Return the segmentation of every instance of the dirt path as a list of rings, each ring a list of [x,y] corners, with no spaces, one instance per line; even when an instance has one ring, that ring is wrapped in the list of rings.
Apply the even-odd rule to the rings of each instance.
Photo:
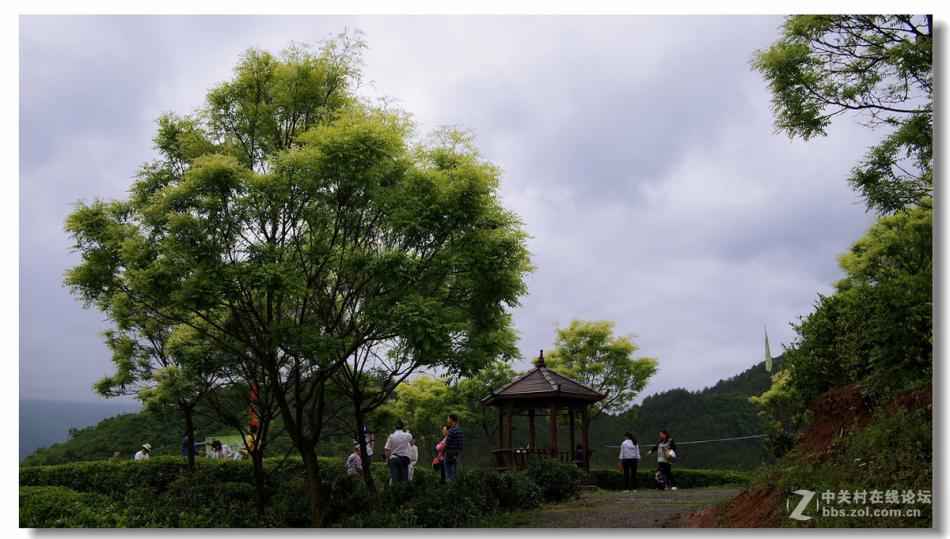
[[[738,488],[700,488],[669,491],[641,490],[637,492],[599,491],[583,493],[580,499],[564,503],[542,507],[532,518],[531,522],[517,527],[586,528],[619,528],[662,527],[678,516],[691,513],[716,504],[738,493]]]

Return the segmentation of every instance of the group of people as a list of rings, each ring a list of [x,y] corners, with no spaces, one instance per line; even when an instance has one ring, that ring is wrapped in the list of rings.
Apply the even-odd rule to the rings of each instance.
[[[650,454],[657,453],[658,468],[654,471],[654,487],[658,490],[677,490],[675,479],[672,472],[672,465],[677,459],[677,448],[675,443],[667,430],[662,428],[659,432],[659,441],[647,452]],[[623,468],[624,480],[624,491],[632,490],[636,491],[638,486],[637,473],[640,457],[641,459],[637,438],[632,432],[626,432],[625,438],[620,447],[619,464]]]
[[[192,455],[204,458],[216,459],[249,460],[254,447],[257,430],[256,424],[249,427],[249,432],[245,438],[245,445],[239,449],[229,446],[216,439],[212,440],[210,444],[202,441],[198,441],[198,428],[193,429],[190,438],[186,430],[182,442],[180,454],[187,457],[190,451]],[[139,451],[134,454],[134,461],[149,459],[152,447],[149,443],[143,443]],[[111,460],[115,461],[121,459],[121,451],[117,449],[113,453]]]
[[[394,432],[388,436],[381,459],[390,467],[391,484],[397,484],[412,480],[419,453],[416,439],[407,429],[402,420],[397,420],[394,426]],[[463,433],[456,414],[449,414],[445,425],[442,429],[442,438],[434,447],[436,454],[432,463],[433,468],[439,472],[443,482],[452,480],[458,473],[460,459],[463,447]],[[375,442],[375,437],[369,430],[364,428],[362,445],[359,441],[359,434],[353,436],[354,450],[345,463],[347,474],[362,474],[364,469],[371,465]],[[365,456],[361,445],[367,450]]]

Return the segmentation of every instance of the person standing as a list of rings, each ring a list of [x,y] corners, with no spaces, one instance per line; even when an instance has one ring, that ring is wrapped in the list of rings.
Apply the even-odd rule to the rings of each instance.
[[[448,434],[448,426],[442,426],[442,437],[440,441],[436,446],[436,455],[433,461],[433,468],[439,471],[442,483],[445,483],[446,478],[445,476],[444,455]]]
[[[418,460],[418,448],[414,437],[410,440],[409,457],[410,459],[408,467],[408,480],[411,481],[413,480],[414,470],[416,464]]]
[[[619,458],[622,465],[624,476],[624,492],[628,491],[631,487],[632,482],[632,491],[637,492],[637,474],[640,455],[636,437],[630,432],[625,432],[625,440],[621,443]]]
[[[450,481],[458,474],[459,463],[463,447],[463,433],[458,421],[458,416],[454,413],[448,415],[447,422],[448,429],[444,457],[445,477],[446,481]]]
[[[650,454],[657,452],[658,467],[666,478],[670,486],[671,490],[677,490],[676,481],[672,473],[672,463],[677,459],[676,452],[677,448],[675,443],[666,428],[659,431],[659,441],[649,452]]]
[[[206,442],[197,442],[197,436],[198,432],[197,428],[192,428],[192,439],[193,445],[191,451],[191,455],[197,455],[198,451],[198,448],[206,445]],[[189,454],[189,436],[186,430],[182,443],[181,450],[181,455],[187,457]]]
[[[374,454],[375,438],[375,433],[370,430],[368,426],[363,426],[363,435],[365,443],[366,452],[363,458],[363,466],[365,467],[369,466],[372,461],[372,458]],[[354,445],[359,446],[359,437],[358,432],[354,432],[353,437],[352,435]]]
[[[151,447],[150,443],[145,443],[141,446],[141,450],[134,454],[134,460],[140,460],[149,459]]]
[[[121,456],[121,451],[117,448],[113,453],[111,458],[110,460],[114,462],[120,460]]]
[[[385,445],[385,455],[390,467],[392,484],[397,484],[401,482],[408,481],[408,468],[410,461],[410,442],[412,439],[412,435],[406,431],[402,421],[398,420],[395,425],[395,431],[389,436]]]

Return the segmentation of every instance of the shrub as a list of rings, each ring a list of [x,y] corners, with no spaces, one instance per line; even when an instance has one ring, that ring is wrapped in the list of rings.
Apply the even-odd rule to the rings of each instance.
[[[184,459],[165,457],[142,462],[85,462],[54,466],[21,468],[21,521],[24,526],[177,527],[307,527],[310,523],[307,488],[301,459],[265,459],[267,501],[264,518],[257,516],[252,463],[245,461],[199,461],[194,471],[188,471]],[[472,527],[494,513],[536,508],[542,500],[554,501],[578,495],[581,473],[573,466],[549,461],[532,470],[499,474],[488,469],[465,469],[452,481],[443,485],[438,474],[424,466],[414,470],[414,481],[390,487],[387,466],[374,463],[373,474],[380,492],[380,511],[374,511],[362,477],[346,475],[342,460],[320,458],[328,526],[367,527]]]
[[[575,465],[551,460],[537,460],[530,463],[527,472],[528,477],[539,487],[544,501],[553,502],[566,500],[579,496],[582,477],[582,473]]]
[[[19,495],[20,501],[19,525],[23,528],[102,527],[114,527],[118,525],[118,519],[108,498],[100,494],[82,493],[63,487],[43,486],[21,487]]]
[[[511,511],[532,509],[538,507],[542,500],[542,493],[540,487],[530,479],[526,471],[512,471],[499,476],[495,493],[500,508],[505,511]]]

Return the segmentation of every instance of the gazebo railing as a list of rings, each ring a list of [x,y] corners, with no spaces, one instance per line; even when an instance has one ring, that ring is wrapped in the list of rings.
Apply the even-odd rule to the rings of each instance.
[[[502,471],[514,469],[524,469],[528,467],[529,463],[535,460],[540,460],[557,459],[561,462],[569,463],[573,463],[573,452],[567,451],[558,451],[553,454],[551,449],[539,448],[505,448],[501,449],[491,450],[493,467],[498,471]]]

